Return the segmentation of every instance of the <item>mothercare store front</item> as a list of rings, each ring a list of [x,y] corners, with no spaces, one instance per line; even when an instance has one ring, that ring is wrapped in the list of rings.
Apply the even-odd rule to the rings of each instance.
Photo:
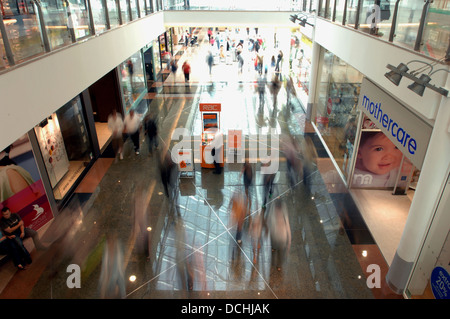
[[[351,162],[352,171],[347,180],[353,197],[370,231],[388,264],[391,264],[402,235],[415,190],[415,185],[419,177],[432,131],[432,127],[365,77],[361,85],[361,89],[358,101],[358,110],[361,111],[355,142],[354,156]]]

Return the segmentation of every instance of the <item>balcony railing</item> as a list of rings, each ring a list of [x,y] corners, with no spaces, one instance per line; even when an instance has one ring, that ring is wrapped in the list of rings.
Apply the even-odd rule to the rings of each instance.
[[[446,0],[395,0],[391,3],[387,0],[278,0],[227,1],[219,0],[0,0],[1,7],[0,22],[0,71],[68,45],[84,40],[161,10],[230,10],[316,12],[317,15],[336,23],[365,32],[379,38],[421,53],[437,60],[450,62],[450,10]]]

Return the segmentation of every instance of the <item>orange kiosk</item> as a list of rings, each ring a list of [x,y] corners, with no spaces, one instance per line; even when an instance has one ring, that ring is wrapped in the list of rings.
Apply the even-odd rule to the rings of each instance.
[[[202,123],[201,148],[201,167],[206,168],[214,168],[214,165],[212,156],[205,156],[205,148],[206,150],[206,154],[211,154],[212,146],[210,145],[214,140],[216,134],[220,129],[220,121],[221,103],[199,103],[199,108],[201,113]],[[222,160],[220,164],[223,168],[224,164],[224,147],[222,147],[220,157],[221,155]]]

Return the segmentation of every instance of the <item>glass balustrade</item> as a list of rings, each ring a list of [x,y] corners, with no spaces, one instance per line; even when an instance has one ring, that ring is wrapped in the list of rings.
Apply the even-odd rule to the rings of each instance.
[[[111,29],[162,9],[169,10],[229,10],[310,12],[317,7],[321,8],[317,14],[338,24],[343,24],[382,39],[424,54],[436,59],[440,59],[445,56],[449,48],[450,28],[450,11],[447,0],[401,0],[289,0],[274,1],[264,0],[252,1],[184,0],[90,0],[90,9],[86,0],[0,0],[3,27],[0,48],[1,59],[0,70],[28,59],[90,37],[94,33],[99,34],[108,30],[108,24]],[[93,22],[89,20],[91,10]],[[319,6],[316,1],[322,1]],[[45,33],[41,32],[44,27]]]

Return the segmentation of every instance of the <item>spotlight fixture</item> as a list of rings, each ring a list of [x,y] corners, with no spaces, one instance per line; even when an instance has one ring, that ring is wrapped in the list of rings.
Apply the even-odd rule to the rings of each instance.
[[[407,87],[417,94],[422,96],[426,87],[446,97],[448,96],[448,90],[441,87],[437,87],[430,83],[432,74],[439,71],[445,71],[450,72],[445,69],[440,69],[433,72],[433,65],[422,61],[413,60],[407,63],[408,64],[401,63],[396,67],[389,64],[385,67],[392,71],[385,73],[385,77],[398,87],[403,75],[414,82]],[[413,62],[419,62],[425,64],[426,66],[420,68],[412,71],[408,73],[409,69],[407,65]],[[417,75],[427,68],[431,69],[428,74],[421,74],[418,79]],[[435,64],[439,62],[435,62]]]
[[[298,20],[299,25],[305,27],[306,25],[307,24],[313,27],[315,26],[307,21],[309,17],[309,16],[303,13],[299,14],[294,15],[290,15],[290,16],[289,20],[294,23]]]

